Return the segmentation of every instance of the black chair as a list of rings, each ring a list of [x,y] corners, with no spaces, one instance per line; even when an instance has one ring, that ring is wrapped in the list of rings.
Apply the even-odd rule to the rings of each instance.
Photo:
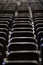
[[[12,28],[11,30],[12,32],[17,31],[29,31],[33,32],[33,29],[31,28]]]
[[[16,18],[30,18],[30,13],[18,13],[18,15],[14,18],[18,17]]]
[[[34,18],[34,21],[41,20],[43,20],[43,18]]]
[[[8,37],[7,34],[5,32],[1,32],[0,30],[0,37],[2,37],[6,39],[7,41]]]
[[[34,37],[33,32],[29,31],[15,31],[11,33],[11,38],[16,37]]]
[[[11,23],[12,25],[11,21],[6,20],[2,19],[1,18],[0,25],[5,25],[8,27],[9,30],[11,27]],[[3,26],[1,27],[5,28]]]
[[[20,17],[22,18],[15,18],[15,21],[30,21],[31,22],[30,18],[24,18]]]
[[[14,42],[16,43],[12,43],[8,44],[7,48],[8,52],[12,51],[16,51],[25,50],[27,51],[28,50],[32,51],[33,49],[33,51],[38,49],[38,45],[36,43],[30,42]]]
[[[24,51],[12,51],[7,55],[7,59],[10,61],[14,61],[15,59],[15,61],[19,60],[17,61],[22,60],[28,60],[26,61],[30,60],[31,61],[32,60],[40,62],[39,61],[39,56],[37,52],[36,51],[32,52],[34,51],[31,52],[27,51],[22,52]]]
[[[0,42],[4,47],[6,50],[6,46],[8,43],[4,37],[0,37]]]
[[[0,13],[0,18],[7,18],[7,17],[12,19],[14,16],[12,13],[2,13],[4,12]]]
[[[35,25],[35,29],[40,28],[38,27],[43,27],[43,23],[39,23]]]
[[[9,34],[9,30],[6,28],[0,28],[0,32],[5,32],[8,36]]]
[[[9,30],[9,26],[6,24],[0,24],[0,28],[5,28]]]
[[[9,27],[10,23],[9,21],[8,21],[0,21],[0,24],[7,24]]]
[[[40,27],[36,29],[36,36],[39,32],[43,31],[43,27]]]
[[[34,25],[41,23],[43,24],[43,20],[36,20],[34,23]]]
[[[32,28],[32,25],[31,24],[25,25],[18,25],[20,24],[12,26],[12,28],[17,28],[24,27],[28,27]]]
[[[7,21],[12,22],[12,19],[8,17],[4,18],[5,17],[0,17],[0,21]]]
[[[14,37],[10,39],[10,41],[11,43],[16,42],[32,42],[36,43],[36,41],[34,37]]]
[[[13,26],[18,25],[30,25],[27,23],[13,23],[12,27]]]
[[[18,23],[23,24],[30,24],[30,21],[13,21],[13,24],[20,24]]]
[[[21,25],[27,25],[28,26],[30,24],[26,23],[15,23],[14,25],[14,22],[12,26]]]

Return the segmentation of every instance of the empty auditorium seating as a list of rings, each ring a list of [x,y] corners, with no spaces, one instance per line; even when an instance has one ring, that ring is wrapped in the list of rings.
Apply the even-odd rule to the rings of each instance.
[[[9,65],[22,64],[33,65],[31,64],[36,65],[43,65],[43,8],[39,0],[35,1],[37,0],[32,1],[34,0],[30,0],[26,2],[18,1],[12,2],[15,0],[10,1],[10,0],[9,1],[5,1],[3,0],[3,2],[0,0],[0,65]],[[41,63],[40,61],[41,59]]]
[[[43,14],[43,8],[41,7],[40,3],[39,4],[36,4],[36,5],[34,4],[35,6],[33,7],[33,12],[32,12],[33,13],[34,27],[35,28],[35,35],[36,35],[36,39],[37,39],[38,46],[40,47],[40,46],[42,43],[40,43],[41,38],[43,38],[42,32],[43,32],[43,15],[42,14]],[[35,7],[37,7],[35,8]]]

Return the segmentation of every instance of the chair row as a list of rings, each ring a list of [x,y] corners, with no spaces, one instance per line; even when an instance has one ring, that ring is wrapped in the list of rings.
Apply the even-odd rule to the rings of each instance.
[[[6,57],[6,53],[7,47],[9,36],[9,32],[11,25],[11,23],[13,18],[13,14],[7,13],[3,12],[5,13],[1,12],[3,13],[0,13],[0,52],[2,55],[2,57]]]
[[[9,51],[11,46],[12,46],[12,48],[11,48],[12,50],[11,51],[15,51],[16,49],[18,49],[18,50],[26,50],[26,49],[29,50],[29,48],[30,48],[30,50],[33,50],[33,48],[31,47],[33,45],[33,46],[36,47],[35,51],[38,47],[36,43],[36,41],[34,37],[34,34],[33,34],[33,28],[31,23],[32,23],[31,18],[19,17],[17,16],[17,17],[15,17],[15,19],[12,24],[11,35],[10,35],[10,40],[9,41],[10,43],[8,44],[8,52]],[[26,47],[24,47],[25,46],[25,41],[27,43],[28,42],[29,44],[28,44],[28,49],[27,49],[27,44],[26,44]],[[13,44],[14,44],[15,48],[13,47]],[[12,48],[14,48],[15,50],[12,49]],[[17,48],[17,45],[18,45],[18,48]],[[24,13],[22,13],[23,15]],[[34,44],[32,44],[33,42]],[[21,46],[19,47],[19,45]],[[16,47],[15,44],[16,44]],[[35,43],[35,46],[34,46]],[[26,20],[26,19],[28,19]],[[17,42],[15,43],[15,42]],[[18,43],[18,42],[20,42]],[[19,44],[19,43],[21,43]],[[28,20],[28,21],[27,21]],[[13,43],[13,44],[12,43]],[[15,44],[14,43],[15,43]],[[17,44],[16,43],[17,43]],[[24,44],[23,43],[24,43]],[[30,47],[29,46],[30,46]],[[32,48],[32,49],[31,48]]]
[[[37,50],[38,48],[38,44],[37,46],[36,41],[34,37],[32,25],[28,22],[26,21],[27,22],[23,21],[19,20],[21,21],[13,21],[12,25],[11,34],[9,42],[10,42],[8,45],[8,49],[7,47],[8,52],[13,51],[17,50],[15,51],[22,50],[27,50],[25,51],[29,50]],[[27,28],[27,26],[28,26],[28,27]],[[32,43],[33,43],[33,44],[32,45]],[[35,49],[33,49],[33,48],[34,48]]]
[[[17,12],[18,12],[17,18],[16,16],[14,17],[14,21],[12,21],[12,25],[11,25],[11,34],[10,34],[10,39],[9,39],[9,42],[7,46],[6,60],[4,61],[5,65],[11,64],[12,65],[12,64],[14,65],[14,64],[17,64],[18,63],[18,64],[25,64],[26,63],[26,64],[28,63],[30,65],[30,64],[33,64],[33,65],[39,65],[39,55],[38,55],[38,52],[37,49],[38,49],[38,46],[36,42],[36,39],[34,38],[34,34],[33,34],[33,28],[31,23],[32,23],[31,18],[30,18],[30,13],[29,13],[28,6],[24,4],[17,8]],[[9,7],[13,5],[11,5],[8,7],[8,9],[10,9]],[[29,14],[27,15],[27,14]],[[7,7],[6,7],[7,8]],[[11,9],[12,9],[12,8]]]
[[[41,38],[43,38],[43,14],[42,16],[43,12],[40,11],[43,11],[43,9],[39,9],[39,12],[35,12],[33,13],[34,25],[35,31],[37,42],[39,46],[40,49],[41,41],[42,43]]]

